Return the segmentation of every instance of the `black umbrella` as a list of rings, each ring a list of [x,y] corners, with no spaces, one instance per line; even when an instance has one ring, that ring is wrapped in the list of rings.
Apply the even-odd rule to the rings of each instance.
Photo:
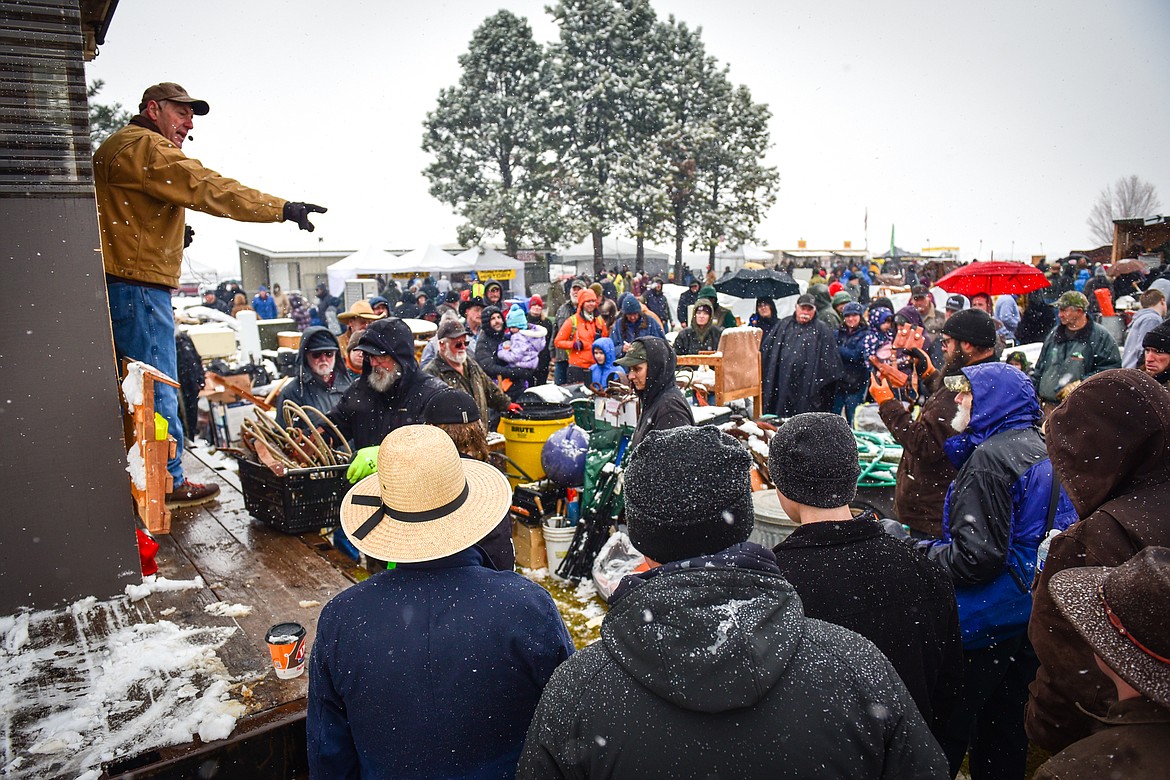
[[[765,297],[778,299],[800,294],[799,284],[789,274],[771,269],[757,269],[741,268],[718,279],[713,285],[717,291],[739,298],[750,299]]]

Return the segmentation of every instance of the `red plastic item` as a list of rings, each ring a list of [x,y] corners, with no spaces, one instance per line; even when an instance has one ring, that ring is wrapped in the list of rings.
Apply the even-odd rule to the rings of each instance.
[[[155,557],[159,547],[158,543],[150,536],[140,529],[136,529],[138,547],[143,577],[157,574],[158,568]]]
[[[1107,288],[1098,288],[1093,291],[1103,316],[1110,317],[1115,316],[1115,311],[1112,300],[1112,291]]]

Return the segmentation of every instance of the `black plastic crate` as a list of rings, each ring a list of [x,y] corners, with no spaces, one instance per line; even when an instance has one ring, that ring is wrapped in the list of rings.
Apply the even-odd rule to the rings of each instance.
[[[283,476],[278,476],[265,466],[243,459],[239,459],[239,475],[246,508],[250,514],[270,526],[285,533],[298,534],[339,523],[339,511],[342,500],[350,487],[346,477],[347,465],[292,469]]]

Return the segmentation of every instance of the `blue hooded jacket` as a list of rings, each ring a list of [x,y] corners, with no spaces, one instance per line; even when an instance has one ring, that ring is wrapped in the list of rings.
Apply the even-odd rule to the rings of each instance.
[[[971,381],[973,401],[971,419],[965,431],[945,441],[944,450],[959,472],[945,495],[942,540],[924,543],[926,554],[944,565],[957,587],[983,584],[1003,573],[1009,554],[1014,550],[1034,569],[1037,548],[1043,536],[1050,501],[1053,470],[1038,427],[1041,417],[1040,406],[1030,379],[1016,368],[997,361],[965,367],[961,372]],[[1076,512],[1062,488],[1059,493],[1053,527],[1066,528],[1076,520]]]
[[[595,350],[600,349],[605,355],[605,362],[601,364],[595,363],[591,368],[591,384],[604,389],[612,375],[624,375],[625,371],[623,367],[615,365],[615,346],[613,340],[608,337],[601,337],[594,340],[592,347]]]

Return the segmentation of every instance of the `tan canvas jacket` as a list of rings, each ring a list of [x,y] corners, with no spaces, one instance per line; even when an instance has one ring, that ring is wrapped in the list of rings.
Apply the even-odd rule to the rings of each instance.
[[[95,153],[94,170],[105,273],[132,281],[177,287],[181,269],[185,208],[245,222],[281,222],[285,200],[247,187],[202,166],[199,161],[186,157],[180,149],[159,133],[131,124],[109,137]]]

